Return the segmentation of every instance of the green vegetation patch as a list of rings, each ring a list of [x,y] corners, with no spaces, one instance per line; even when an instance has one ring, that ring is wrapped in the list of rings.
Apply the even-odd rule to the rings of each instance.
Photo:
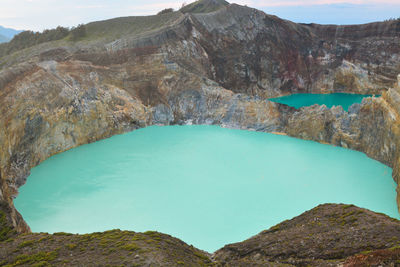
[[[208,262],[210,261],[209,257],[202,253],[198,251],[194,251],[194,255],[201,259],[203,261]]]
[[[159,15],[175,12],[174,11],[174,9],[172,8],[167,8],[165,9],[164,9],[161,11],[156,14]]]
[[[6,43],[0,44],[0,57],[11,54],[17,51],[30,47],[43,43],[57,40],[61,40],[70,34],[70,29],[60,26],[55,29],[45,30],[42,32],[24,31],[14,36],[14,37],[10,42]]]
[[[152,231],[147,231],[143,233],[145,234],[143,235],[145,235],[152,238],[154,240],[160,240],[158,241],[162,240],[162,234],[158,233],[160,232]]]
[[[10,224],[8,224],[5,212],[4,212],[0,210],[0,241],[4,241],[8,239],[11,236],[15,234],[15,232],[13,228],[8,225]]]
[[[76,248],[77,246],[77,244],[75,244],[69,243],[71,244],[66,244],[66,246],[67,248],[72,250]]]
[[[25,254],[17,256],[12,264],[6,265],[3,267],[11,267],[20,265],[27,264],[34,266],[46,266],[51,265],[48,263],[56,259],[58,254],[55,250],[50,252],[41,252],[34,254],[27,255]]]
[[[140,250],[140,248],[137,244],[133,243],[127,243],[129,244],[121,245],[120,248],[122,249],[130,251],[135,251]]]
[[[70,233],[61,232],[57,232],[52,235],[57,236],[71,236],[74,234]]]
[[[343,205],[343,209],[347,209],[352,207],[356,207],[354,205],[350,204],[345,204],[347,205]]]
[[[18,245],[18,248],[22,248],[26,247],[31,246],[34,244],[35,244],[36,240],[30,240],[22,242]]]

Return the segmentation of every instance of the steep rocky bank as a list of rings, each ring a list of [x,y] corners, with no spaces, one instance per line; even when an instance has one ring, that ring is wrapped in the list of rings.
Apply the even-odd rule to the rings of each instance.
[[[52,155],[77,146],[149,125],[190,124],[215,124],[227,127],[270,132],[281,132],[296,137],[342,146],[361,151],[393,168],[393,176],[397,184],[400,179],[399,137],[400,87],[396,77],[400,70],[400,20],[353,26],[331,26],[298,24],[265,14],[257,10],[232,4],[208,13],[174,13],[142,18],[124,18],[88,24],[88,35],[78,43],[65,40],[46,43],[19,51],[0,59],[0,201],[2,224],[0,239],[6,239],[16,231],[25,232],[30,230],[12,204],[12,199],[29,174],[30,169]],[[267,97],[277,96],[298,92],[320,93],[339,92],[382,94],[380,98],[369,98],[345,112],[339,107],[328,109],[322,105],[296,109],[267,101]],[[122,28],[120,23],[131,26]]]
[[[302,108],[294,113],[288,120],[284,131],[292,136],[340,146],[364,152],[370,157],[375,159],[393,168],[393,178],[397,184],[399,184],[399,159],[400,131],[399,126],[400,88],[397,84],[396,86],[383,93],[382,97],[364,99],[362,104],[355,104],[345,113],[341,107],[336,107],[328,109],[323,106],[315,105],[311,107]],[[399,193],[396,199],[399,205]],[[400,188],[398,185],[397,190],[399,192]],[[400,74],[398,78],[400,82]]]

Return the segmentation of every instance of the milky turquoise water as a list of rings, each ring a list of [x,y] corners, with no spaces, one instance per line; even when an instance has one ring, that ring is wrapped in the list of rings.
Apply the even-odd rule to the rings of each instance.
[[[276,98],[268,99],[271,101],[280,103],[288,105],[297,108],[314,105],[315,103],[320,105],[325,104],[329,109],[333,106],[341,106],[347,111],[350,106],[355,103],[361,103],[364,97],[371,97],[372,95],[349,94],[345,93],[334,93],[330,94],[294,94],[286,96]]]
[[[396,206],[395,184],[392,178],[390,168],[367,157],[362,153],[328,145],[265,133],[226,129],[215,126],[152,126],[90,144],[53,156],[33,169],[25,185],[20,188],[20,193],[14,203],[34,232],[59,232],[85,233],[117,228],[138,231],[155,230],[175,236],[190,244],[211,252],[228,243],[244,240],[284,220],[289,219],[322,203],[340,203],[353,204],[399,218]]]

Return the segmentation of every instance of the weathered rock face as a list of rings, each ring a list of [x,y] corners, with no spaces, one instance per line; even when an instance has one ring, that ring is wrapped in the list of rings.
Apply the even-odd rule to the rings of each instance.
[[[115,38],[109,33],[98,39],[95,31],[85,40],[77,43],[61,42],[47,43],[15,53],[0,59],[0,176],[0,206],[5,216],[4,224],[13,229],[21,232],[30,230],[13,206],[12,198],[28,176],[30,169],[52,155],[77,146],[148,125],[191,124],[215,124],[227,127],[272,132],[282,132],[292,136],[338,145],[365,152],[369,156],[393,167],[393,177],[397,183],[400,179],[400,166],[399,147],[400,81],[395,81],[400,69],[400,20],[356,26],[331,26],[295,24],[256,10],[232,4],[210,13],[194,14],[173,13],[170,17],[162,17],[167,24],[138,32]],[[328,92],[381,93],[383,97],[366,99],[362,104],[353,105],[348,113],[339,107],[328,109],[322,105],[296,109],[270,102],[265,98],[296,92]],[[111,22],[99,22],[102,29],[115,24],[118,19]],[[125,24],[130,18],[123,18]]]
[[[369,156],[382,162],[390,166],[393,166],[397,153],[399,143],[397,119],[397,114],[392,112],[390,104],[386,101],[386,95],[381,98],[371,98],[365,99],[361,105],[357,104],[353,105],[349,112],[345,112],[341,107],[335,107],[329,110],[324,106],[315,106],[303,108],[295,112],[290,117],[286,126],[285,132],[292,136],[332,144],[365,152]]]
[[[357,26],[331,26],[295,24],[263,13],[256,10],[244,8],[236,5],[230,5],[224,10],[207,14],[197,14],[193,16],[194,26],[200,33],[195,35],[207,53],[213,68],[212,78],[225,87],[235,92],[241,92],[266,97],[298,92],[337,92],[378,93],[393,86],[399,71],[400,48],[399,44],[399,22],[375,23]]]

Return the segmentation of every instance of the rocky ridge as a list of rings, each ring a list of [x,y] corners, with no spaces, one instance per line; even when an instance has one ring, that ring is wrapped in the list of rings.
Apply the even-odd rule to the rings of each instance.
[[[124,132],[151,125],[190,124],[216,124],[225,127],[284,133],[292,136],[356,149],[392,167],[395,181],[399,180],[399,99],[400,88],[396,76],[400,71],[400,20],[353,26],[332,26],[295,24],[250,8],[230,4],[208,13],[176,13],[142,18],[124,18],[88,24],[88,36],[76,44],[66,40],[42,44],[1,58],[0,85],[0,172],[0,201],[4,225],[0,237],[5,240],[15,232],[26,232],[30,230],[13,206],[12,199],[29,174],[29,170],[50,156],[74,147]],[[365,99],[362,104],[353,105],[347,113],[340,106],[329,109],[318,105],[296,109],[268,101],[267,97],[278,96],[297,92],[321,93],[340,92],[382,94],[382,97]],[[114,35],[122,22],[132,26],[124,28],[119,38]]]
[[[222,264],[226,264],[230,266],[249,266],[254,264],[260,266],[281,263],[299,266],[315,265],[320,266],[336,266],[345,262],[346,258],[361,252],[367,253],[378,249],[396,248],[400,232],[398,225],[398,220],[392,219],[382,214],[378,214],[349,205],[342,205],[326,204],[321,205],[290,220],[285,221],[242,242],[227,245],[215,252],[214,258]]]

